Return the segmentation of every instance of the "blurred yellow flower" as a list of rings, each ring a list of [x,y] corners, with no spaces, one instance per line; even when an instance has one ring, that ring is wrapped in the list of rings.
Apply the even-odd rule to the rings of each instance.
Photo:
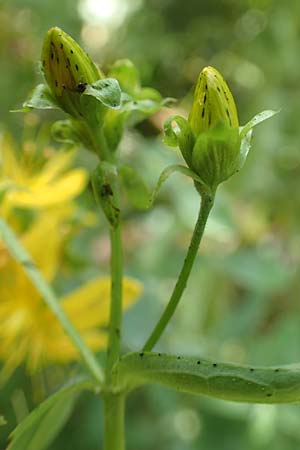
[[[8,135],[4,135],[0,147],[0,194],[4,192],[0,211],[3,215],[7,216],[13,207],[29,208],[45,208],[59,205],[74,198],[83,190],[87,183],[88,179],[88,175],[86,171],[82,169],[70,169],[70,166],[75,156],[75,152],[71,151],[67,152],[56,152],[50,149],[47,150],[51,157],[45,158],[45,151],[42,159],[37,150],[36,146],[33,142],[29,141],[21,153],[18,155],[12,140]]]
[[[4,244],[0,242],[0,357],[4,362],[4,372],[6,376],[20,364],[25,363],[31,373],[35,371],[40,367],[53,363],[67,363],[78,358],[77,351],[65,334],[59,323],[45,304],[33,285],[26,275],[21,265],[9,256]],[[107,337],[104,327],[108,325],[110,296],[110,277],[101,277],[90,281],[60,299],[62,307],[89,347],[95,351],[105,349]],[[21,239],[24,246],[31,255],[46,279],[52,281],[59,268],[66,231],[65,223],[68,213],[65,208],[59,208],[47,213],[43,213],[34,221],[29,230],[24,233]],[[141,292],[141,285],[136,281],[129,278],[124,278],[123,291],[123,307],[127,308],[136,301]]]

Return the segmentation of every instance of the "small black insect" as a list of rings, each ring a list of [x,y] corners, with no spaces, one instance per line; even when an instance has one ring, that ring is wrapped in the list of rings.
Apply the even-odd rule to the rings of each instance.
[[[79,82],[76,89],[77,92],[82,93],[86,90],[87,84],[88,83],[80,82]]]

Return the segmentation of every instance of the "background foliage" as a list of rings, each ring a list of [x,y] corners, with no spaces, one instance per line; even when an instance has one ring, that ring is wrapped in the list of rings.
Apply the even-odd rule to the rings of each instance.
[[[0,5],[0,55],[1,89],[0,117],[2,129],[11,132],[17,141],[33,139],[42,121],[51,122],[59,113],[26,116],[9,114],[9,110],[19,106],[40,77],[37,63],[44,34],[50,26],[57,25],[79,40],[105,70],[118,57],[128,57],[140,68],[144,85],[152,85],[165,96],[178,97],[181,110],[189,109],[193,86],[199,71],[207,64],[216,66],[225,76],[235,96],[242,124],[260,110],[281,108],[280,114],[256,130],[252,152],[243,171],[220,187],[202,247],[183,300],[174,319],[159,346],[161,350],[180,354],[201,355],[222,360],[267,365],[300,362],[299,287],[300,130],[299,124],[300,79],[298,1],[262,0],[183,1],[177,0],[87,0],[75,1],[3,0]],[[134,393],[128,401],[127,422],[128,448],[151,450],[157,448],[186,450],[207,449],[295,450],[300,446],[299,406],[263,406],[236,404],[180,394],[157,387],[152,387]],[[125,317],[124,337],[127,349],[137,350],[143,344],[168,297],[186,250],[198,207],[198,197],[189,181],[177,175],[164,189],[151,213],[135,212],[125,203],[125,230],[126,272],[144,282],[145,292],[143,298]],[[108,269],[108,244],[103,217],[86,231],[80,229],[66,244],[61,274],[54,282],[59,293],[98,273],[98,266],[104,274]],[[6,438],[18,420],[60,382],[73,368],[51,367],[31,378],[21,366],[0,392],[0,416],[4,415],[8,423],[0,428],[0,449],[5,448]],[[139,169],[152,186],[161,169],[168,163],[181,160],[176,152],[163,146],[159,135],[163,121],[171,112],[163,111],[126,134],[122,150],[124,158]],[[50,449],[57,450],[68,448],[92,450],[101,448],[101,403],[88,393],[81,396],[69,421]],[[96,162],[87,153],[81,152],[77,163],[89,169]],[[80,205],[93,211],[94,207],[89,190],[79,200]]]

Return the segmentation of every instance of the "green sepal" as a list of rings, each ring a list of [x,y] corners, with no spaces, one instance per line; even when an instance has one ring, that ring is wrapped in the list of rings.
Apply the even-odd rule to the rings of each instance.
[[[136,95],[141,89],[140,82],[139,73],[137,69],[133,63],[128,59],[122,59],[115,62],[110,69],[109,74],[110,77],[115,78],[119,81],[122,90],[132,96]]]
[[[43,450],[47,448],[54,439],[64,425],[71,413],[77,396],[82,390],[92,390],[96,387],[90,379],[82,377],[72,381],[58,391],[43,402],[26,417],[14,430],[10,435],[11,441],[7,450]]]
[[[191,167],[211,189],[215,190],[219,184],[231,177],[239,168],[239,159],[241,142],[238,129],[229,128],[221,123],[215,127],[205,132],[199,134],[193,149]]]
[[[196,185],[198,185],[202,191],[210,193],[210,189],[197,174],[187,167],[179,165],[169,165],[161,173],[156,183],[154,190],[151,192],[139,173],[131,167],[127,166],[123,166],[118,169],[121,178],[122,184],[127,194],[130,203],[135,207],[141,209],[148,209],[153,205],[163,185],[173,173],[179,173],[192,179]]]
[[[170,98],[163,99],[160,93],[155,89],[148,87],[141,87],[140,77],[137,69],[131,61],[127,59],[123,59],[115,62],[115,64],[110,68],[109,76],[115,78],[119,81],[122,91],[122,102],[121,111],[126,114],[125,118],[130,124],[132,126],[158,111],[165,106],[169,106],[175,100]]]
[[[27,100],[23,104],[23,108],[11,112],[27,112],[33,109],[59,109],[60,107],[56,100],[52,94],[48,86],[44,84],[38,84],[34,89]]]
[[[255,126],[272,117],[280,112],[280,110],[275,111],[273,110],[266,110],[257,114],[248,122],[244,126],[240,127],[240,134],[241,138],[244,138],[251,129],[255,127]]]
[[[133,168],[128,166],[121,166],[118,170],[121,180],[122,185],[126,192],[128,199],[133,206],[138,209],[148,209],[151,202],[151,193],[149,189],[144,181],[137,171]]]
[[[87,149],[94,151],[93,143],[89,131],[84,122],[66,119],[67,120],[63,120],[57,121],[52,125],[51,130],[52,137],[58,142],[67,143],[65,144],[83,145]]]
[[[253,131],[251,128],[247,133],[248,134],[244,135],[241,141],[239,158],[238,169],[239,170],[242,168],[245,163],[246,160],[250,149],[251,149],[251,146]]]
[[[161,94],[156,90],[152,88],[148,87],[142,87],[141,84],[139,72],[133,63],[128,59],[122,59],[116,61],[111,68],[109,72],[109,76],[118,80],[120,84],[122,91],[135,100],[144,100],[146,99],[151,100],[157,103],[161,102],[162,100]]]
[[[266,110],[261,112],[256,115],[245,125],[241,127],[239,131],[241,140],[240,153],[238,169],[242,168],[247,158],[251,145],[253,129],[255,126],[272,117],[280,112],[278,109],[277,111],[271,110]]]
[[[183,156],[189,167],[191,165],[191,161],[193,149],[195,142],[195,137],[190,125],[188,121],[182,117],[178,115],[172,116],[167,119],[164,125],[164,144],[174,147],[179,147]]]
[[[92,96],[107,108],[116,109],[120,108],[121,102],[121,90],[119,84],[117,80],[112,78],[107,78],[105,79],[101,79],[90,85],[87,85],[81,96]]]
[[[0,416],[0,426],[4,426],[8,424],[7,423],[6,419],[2,416]]]
[[[118,110],[113,110],[111,109],[106,112],[105,119],[103,126],[103,132],[110,150],[113,152],[116,150],[123,136],[126,119],[128,114],[123,112],[123,113]]]
[[[115,166],[105,161],[101,161],[98,165],[94,171],[91,176],[91,181],[95,198],[97,202],[101,208],[108,221],[110,225],[114,228],[119,225],[120,217],[120,210],[116,198],[116,194],[118,179],[118,175],[117,170]]]
[[[54,139],[58,142],[66,143],[71,144],[79,144],[83,141],[82,140],[80,135],[74,126],[73,127],[72,121],[67,119],[68,120],[63,120],[57,121],[52,125],[51,130],[51,134]]]

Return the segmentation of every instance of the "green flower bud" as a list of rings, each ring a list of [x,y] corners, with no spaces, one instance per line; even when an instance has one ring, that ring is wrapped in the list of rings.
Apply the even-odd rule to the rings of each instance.
[[[222,123],[230,128],[238,128],[239,126],[237,111],[233,97],[226,82],[218,71],[212,67],[208,66],[203,69],[199,76],[194,95],[191,111],[188,120],[195,135],[215,127],[218,123]]]
[[[43,45],[41,58],[42,60],[42,69],[47,83],[54,97],[63,110],[75,117],[80,117],[83,115],[81,110],[80,97],[85,90],[88,84],[92,84],[103,77],[100,71],[87,54],[83,50],[69,35],[58,28],[54,27],[47,32]]]
[[[262,112],[253,117],[245,126],[239,127],[238,115],[233,97],[226,82],[218,71],[212,67],[206,67],[200,73],[196,87],[192,106],[188,120],[178,115],[169,117],[164,125],[165,143],[171,146],[178,146],[186,163],[191,172],[187,175],[192,177],[200,194],[214,193],[219,184],[226,180],[239,170],[244,164],[251,146],[252,128],[277,113],[276,111],[268,110]]]

